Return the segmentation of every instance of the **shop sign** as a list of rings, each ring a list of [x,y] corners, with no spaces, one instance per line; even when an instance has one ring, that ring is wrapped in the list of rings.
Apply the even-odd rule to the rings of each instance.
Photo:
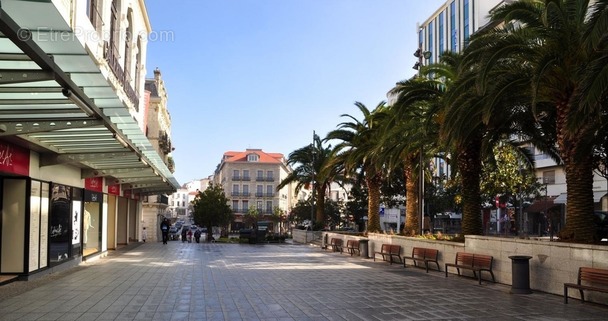
[[[103,190],[103,178],[101,177],[94,177],[90,178],[85,178],[85,189],[100,192],[104,191]]]
[[[0,142],[0,172],[6,172],[20,175],[29,176],[30,156],[29,150],[1,141]]]
[[[112,185],[109,185],[108,188],[108,194],[116,195],[119,196],[120,194],[120,184],[116,184]]]

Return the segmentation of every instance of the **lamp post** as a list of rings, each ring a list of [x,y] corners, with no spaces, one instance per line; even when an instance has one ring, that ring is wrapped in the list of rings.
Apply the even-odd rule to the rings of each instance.
[[[420,219],[420,233],[424,235],[424,147],[423,144],[420,148],[419,175],[419,180],[418,189],[419,199],[418,203]],[[413,69],[418,70],[418,77],[422,76],[423,59],[428,59],[432,56],[430,51],[423,51],[420,46],[413,55],[419,60],[414,64]]]
[[[311,147],[312,160],[311,167],[312,174],[311,185],[311,210],[310,229],[312,232],[313,228],[314,216],[315,208],[314,204],[315,190],[315,153],[316,155],[315,137],[316,135],[314,129],[313,131],[313,141]]]

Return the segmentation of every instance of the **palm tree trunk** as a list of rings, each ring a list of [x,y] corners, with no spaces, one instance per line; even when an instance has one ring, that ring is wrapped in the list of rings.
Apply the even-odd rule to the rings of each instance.
[[[315,222],[322,222],[324,227],[325,225],[325,215],[324,211],[325,203],[325,191],[326,191],[324,186],[320,185],[320,186],[315,187],[316,192],[315,203],[316,201],[315,208]]]
[[[556,127],[557,131],[557,141],[564,167],[567,188],[566,221],[565,227],[560,231],[559,235],[561,239],[570,240],[587,243],[594,241],[595,235],[594,220],[593,213],[594,209],[593,190],[593,164],[591,151],[581,151],[580,148],[585,148],[581,138],[587,135],[591,135],[590,130],[586,125],[580,128],[574,133],[569,135],[564,134],[566,125],[565,116],[569,109],[569,105],[565,104],[561,106],[558,106]],[[579,155],[586,155],[582,157]]]
[[[458,168],[462,178],[463,209],[462,224],[462,235],[481,235],[483,231],[482,227],[481,212],[480,181],[480,176],[482,168],[481,164],[480,149],[481,142],[479,138],[475,138],[468,141],[462,150],[457,156]]]
[[[418,234],[419,228],[419,215],[417,214],[419,197],[418,196],[418,181],[414,177],[413,164],[415,164],[418,158],[418,154],[408,155],[408,156],[405,160],[404,168],[406,193],[406,218],[404,229],[403,231],[404,235],[414,235]]]
[[[370,176],[366,175],[365,179],[368,189],[369,196],[368,203],[368,232],[377,232],[381,231],[379,218],[380,198],[380,179],[379,175],[375,174]]]

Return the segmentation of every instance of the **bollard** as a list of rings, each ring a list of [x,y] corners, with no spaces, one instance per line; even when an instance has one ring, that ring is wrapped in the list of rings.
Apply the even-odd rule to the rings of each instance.
[[[368,239],[361,239],[359,240],[360,256],[363,258],[367,259],[369,258],[368,253]]]

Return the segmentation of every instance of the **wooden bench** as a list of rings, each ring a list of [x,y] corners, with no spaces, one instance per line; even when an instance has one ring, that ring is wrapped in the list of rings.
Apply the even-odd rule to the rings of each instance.
[[[587,267],[579,267],[578,275],[577,279],[577,283],[564,283],[564,303],[567,304],[568,302],[568,288],[574,288],[579,290],[582,303],[585,302],[583,290],[594,291],[599,292],[608,293],[608,269],[603,269]]]
[[[412,256],[403,256],[403,266],[406,267],[406,260],[408,259],[414,261],[414,266],[418,267],[417,262],[423,262],[425,266],[427,274],[429,270],[429,262],[435,263],[437,267],[437,271],[441,271],[438,264],[438,255],[439,251],[435,249],[424,248],[414,247],[412,250]]]
[[[457,252],[455,259],[455,263],[445,263],[445,272],[446,278],[448,275],[448,267],[455,267],[458,272],[459,277],[460,275],[460,269],[468,269],[473,271],[475,277],[479,280],[479,284],[481,284],[481,272],[485,271],[490,273],[492,277],[492,281],[495,282],[495,280],[492,269],[493,257],[488,255],[474,254],[473,253]]]
[[[334,252],[338,252],[338,250],[341,254],[343,251],[343,240],[339,238],[331,238],[331,240],[329,244],[326,244],[326,249],[330,249]]]
[[[376,259],[376,254],[378,254],[382,255],[384,261],[387,261],[387,257],[389,258],[388,260],[392,265],[393,261],[393,257],[395,257],[399,259],[398,263],[402,263],[402,259],[400,255],[401,247],[400,245],[382,244],[380,252],[375,252],[374,255],[374,262]]]
[[[346,247],[348,254],[349,252],[352,257],[355,252],[359,255],[360,255],[359,240],[347,240],[347,243]]]

